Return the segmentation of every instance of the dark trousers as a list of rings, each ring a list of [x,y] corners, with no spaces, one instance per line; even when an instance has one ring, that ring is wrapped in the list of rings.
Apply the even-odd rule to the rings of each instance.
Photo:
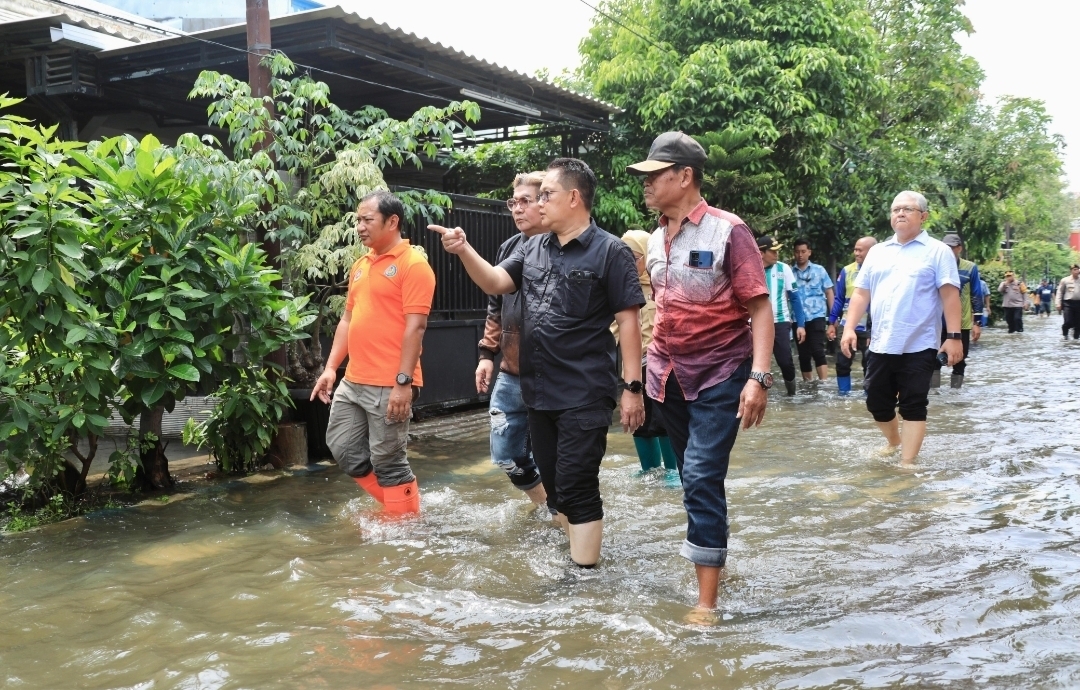
[[[774,332],[773,355],[782,373],[783,380],[792,382],[795,378],[795,371],[791,347],[791,338],[792,322],[779,322],[774,324]]]
[[[965,371],[970,348],[970,329],[962,329],[961,332],[964,359],[954,365],[952,369],[952,375],[963,376]],[[935,359],[936,368],[940,369],[943,366]],[[944,329],[941,340],[942,344],[946,341]]]
[[[553,411],[529,409],[529,428],[535,462],[548,497],[548,506],[565,515],[571,524],[581,524],[602,519],[603,513],[598,477],[601,461],[606,450],[607,431],[612,421],[613,399],[604,397],[599,401],[577,408]]]
[[[855,353],[853,352],[852,357],[848,357],[844,354],[842,349],[838,347],[836,355],[836,377],[849,377],[850,375]],[[867,367],[867,355],[870,336],[869,331],[856,331],[857,338],[856,351],[862,354],[862,368],[865,379]]]
[[[1063,308],[1063,320],[1062,331],[1063,337],[1067,337],[1070,329],[1073,331],[1073,339],[1080,339],[1080,300],[1068,300],[1062,302]]]
[[[1003,307],[1004,316],[1008,329],[1008,333],[1023,332],[1023,324],[1022,319],[1023,311],[1023,307]]]
[[[931,377],[936,365],[937,349],[929,349],[917,352],[900,354],[882,354],[868,351],[867,371],[864,387],[867,393],[866,406],[877,422],[889,422],[895,418],[898,406],[902,419],[910,421],[925,421],[927,417],[928,395]]]
[[[797,344],[799,359],[800,371],[807,374],[813,370],[811,359],[814,367],[824,366],[827,362],[825,346],[826,338],[826,317],[821,317],[805,322],[806,337],[803,342]]]

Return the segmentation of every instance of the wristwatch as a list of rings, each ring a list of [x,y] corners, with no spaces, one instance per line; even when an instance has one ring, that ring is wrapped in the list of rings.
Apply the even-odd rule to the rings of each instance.
[[[413,383],[413,377],[404,373],[399,373],[396,377],[396,383],[401,386],[409,385]]]
[[[946,332],[945,339],[958,340],[962,340],[962,332]]]
[[[626,390],[634,394],[641,394],[643,387],[642,381],[637,380],[627,382],[621,382],[619,386],[619,390]]]
[[[756,380],[763,388],[767,390],[772,387],[774,381],[771,373],[751,371],[749,375],[751,379]]]

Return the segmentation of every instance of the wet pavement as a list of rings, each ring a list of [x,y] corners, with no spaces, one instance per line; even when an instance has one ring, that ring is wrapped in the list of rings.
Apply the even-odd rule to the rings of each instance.
[[[660,474],[638,477],[631,439],[613,429],[600,477],[606,512],[604,554],[599,568],[585,572],[570,566],[566,541],[490,463],[483,433],[423,434],[410,447],[425,509],[421,518],[387,521],[349,478],[327,464],[207,485],[169,502],[101,513],[0,540],[0,688],[388,688],[451,685],[484,688],[894,687],[1078,687],[1080,679],[1080,345],[1061,342],[1058,318],[1028,320],[1021,336],[991,328],[973,351],[963,389],[932,394],[928,440],[914,469],[873,455],[881,440],[859,397],[837,397],[833,385],[803,388],[793,400],[774,390],[764,427],[739,435],[728,480],[732,539],[716,626],[700,627],[682,621],[695,597],[692,566],[676,555],[686,527],[678,489],[665,488]]]

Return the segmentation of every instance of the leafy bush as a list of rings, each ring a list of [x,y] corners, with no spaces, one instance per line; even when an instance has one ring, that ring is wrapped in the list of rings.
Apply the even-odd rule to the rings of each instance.
[[[284,381],[271,382],[264,368],[240,372],[237,382],[223,384],[215,394],[219,402],[201,424],[190,418],[183,432],[183,442],[200,447],[208,445],[218,467],[227,472],[234,473],[255,471],[261,466],[274,437],[278,423],[282,420],[287,409],[293,405]]]

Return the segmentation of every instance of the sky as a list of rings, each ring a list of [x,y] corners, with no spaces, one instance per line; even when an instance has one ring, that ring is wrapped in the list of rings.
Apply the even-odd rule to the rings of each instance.
[[[1031,97],[1044,101],[1053,120],[1052,133],[1061,134],[1066,139],[1065,170],[1071,190],[1080,194],[1080,89],[1077,66],[1080,61],[1080,0],[967,0],[964,11],[974,24],[975,34],[959,37],[964,50],[978,60],[985,73],[983,96],[993,102],[1002,95]],[[545,3],[518,3],[507,0],[475,0],[450,6],[443,0],[398,0],[376,3],[365,0],[338,0],[345,8],[487,60],[531,75],[545,66],[555,75],[564,69],[573,69],[578,63],[577,46],[590,27],[596,0],[550,0]]]

